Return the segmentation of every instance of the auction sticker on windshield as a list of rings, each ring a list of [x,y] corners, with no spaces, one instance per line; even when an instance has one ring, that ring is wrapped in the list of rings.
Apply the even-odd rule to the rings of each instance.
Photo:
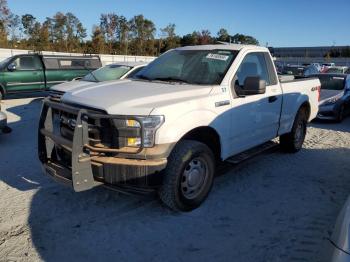
[[[226,60],[230,57],[229,56],[217,54],[209,53],[206,57],[206,58],[211,59],[219,60],[224,61],[228,61]]]

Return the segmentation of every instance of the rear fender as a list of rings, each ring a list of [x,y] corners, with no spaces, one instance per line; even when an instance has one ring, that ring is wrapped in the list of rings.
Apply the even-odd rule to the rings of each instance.
[[[285,134],[290,132],[292,128],[296,115],[301,106],[305,103],[309,103],[309,99],[307,95],[298,93],[285,93],[283,99],[283,103],[281,116],[279,132],[279,135]],[[297,100],[296,96],[298,96]]]

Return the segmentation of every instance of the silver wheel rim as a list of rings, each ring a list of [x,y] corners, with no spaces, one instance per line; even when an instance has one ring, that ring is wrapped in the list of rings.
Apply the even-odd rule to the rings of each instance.
[[[185,168],[181,178],[181,191],[184,197],[188,199],[193,199],[197,197],[202,192],[207,180],[208,176],[208,166],[205,160],[201,157],[197,157],[197,158],[192,159]]]

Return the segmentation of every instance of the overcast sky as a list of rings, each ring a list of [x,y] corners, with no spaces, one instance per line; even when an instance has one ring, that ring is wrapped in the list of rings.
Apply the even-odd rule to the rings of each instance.
[[[71,12],[79,18],[87,29],[89,36],[93,25],[99,23],[100,14],[111,12],[130,18],[135,15],[142,14],[147,18],[153,21],[158,29],[164,27],[170,23],[176,23],[176,34],[183,35],[197,30],[208,29],[215,37],[218,30],[222,27],[227,29],[231,34],[240,33],[251,35],[258,39],[263,46],[267,43],[271,46],[313,46],[336,45],[350,45],[350,0],[317,0],[293,0],[287,1],[279,0],[267,0],[263,1],[253,0],[236,1],[232,0],[202,0],[198,1],[190,0],[80,0],[7,0],[11,11],[19,15],[29,13],[33,15],[40,21],[44,21],[47,16],[52,16],[58,11]]]

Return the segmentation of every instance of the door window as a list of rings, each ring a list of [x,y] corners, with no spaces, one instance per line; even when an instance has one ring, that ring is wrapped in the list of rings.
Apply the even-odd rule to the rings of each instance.
[[[250,54],[246,55],[239,68],[237,71],[236,76],[236,80],[241,88],[244,84],[244,82],[247,77],[258,76],[259,76],[261,80],[265,80],[267,85],[271,84],[270,83],[268,71],[265,59],[264,53],[248,53]]]
[[[28,56],[22,56],[24,57],[19,57],[12,62],[16,65],[16,70],[38,70],[42,69],[40,60],[36,57]]]

